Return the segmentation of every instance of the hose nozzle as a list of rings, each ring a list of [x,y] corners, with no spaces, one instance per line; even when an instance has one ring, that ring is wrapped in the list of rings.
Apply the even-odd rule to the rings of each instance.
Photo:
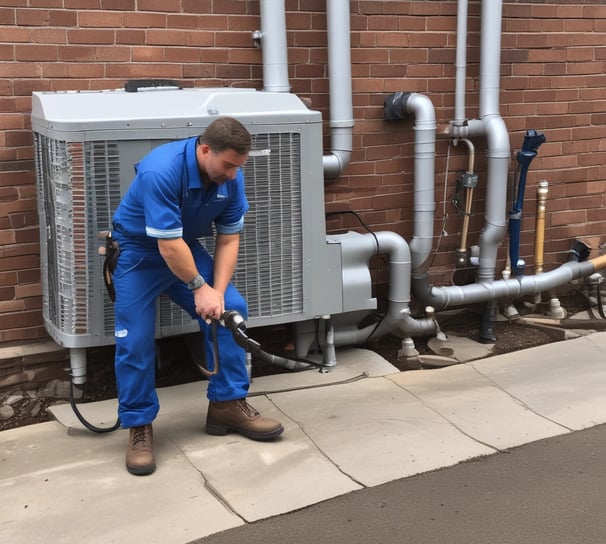
[[[232,310],[228,310],[223,313],[220,319],[224,324],[227,328],[235,332],[238,330],[242,331],[246,330],[246,323],[244,319],[240,313],[236,311]]]

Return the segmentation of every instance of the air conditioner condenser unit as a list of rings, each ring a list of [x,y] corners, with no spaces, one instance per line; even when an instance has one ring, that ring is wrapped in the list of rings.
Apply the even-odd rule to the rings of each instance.
[[[44,321],[47,331],[59,345],[75,349],[114,344],[113,308],[102,281],[102,258],[98,253],[100,232],[110,229],[112,215],[134,175],[134,166],[150,149],[167,141],[199,135],[216,117],[233,116],[243,123],[252,135],[254,145],[244,168],[247,196],[252,207],[247,215],[234,282],[249,303],[249,327],[301,321],[340,312],[343,306],[338,248],[326,242],[322,161],[322,122],[320,113],[309,109],[296,95],[241,89],[152,89],[129,93],[122,89],[106,91],[33,92],[32,118],[40,231]],[[156,334],[157,338],[197,331],[197,323],[166,297],[159,297]],[[202,240],[212,252],[212,240]]]

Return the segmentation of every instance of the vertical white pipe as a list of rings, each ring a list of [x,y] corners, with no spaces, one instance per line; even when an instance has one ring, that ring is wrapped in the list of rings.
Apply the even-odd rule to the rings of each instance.
[[[352,134],[354,126],[352,96],[349,0],[329,0],[327,5],[328,61],[329,83],[331,152],[323,157],[324,180],[331,181],[339,176],[350,161],[352,150]],[[271,92],[289,92],[287,48],[285,13],[285,0],[261,0],[260,4],[264,91]]]
[[[412,93],[407,97],[405,106],[408,113],[414,115],[415,123],[413,129],[415,134],[414,151],[414,235],[410,245],[413,267],[413,274],[417,275],[424,270],[424,265],[430,256],[433,239],[433,229],[435,213],[435,159],[436,125],[434,106],[429,98],[419,93]]]
[[[506,212],[508,172],[510,159],[510,144],[506,126],[499,112],[500,74],[500,67],[502,20],[502,0],[482,0],[480,79],[480,117],[483,124],[488,146],[487,151],[488,162],[485,225],[480,237],[480,255],[478,277],[478,282],[491,282],[495,277],[498,246],[505,237],[507,230],[507,216]]]
[[[456,57],[455,66],[456,70],[455,91],[455,112],[454,125],[461,126],[466,121],[465,104],[466,79],[467,37],[468,0],[458,0],[457,13],[457,34]]]
[[[352,133],[354,124],[352,98],[350,27],[350,5],[348,0],[328,0],[327,7],[328,55],[330,113],[331,154],[323,156],[324,176],[326,180],[333,180],[339,176],[350,160],[352,149]]]
[[[71,380],[74,385],[81,385],[87,382],[87,355],[86,348],[70,348],[69,352],[70,358],[70,368]]]
[[[261,26],[261,43],[263,63],[263,69],[264,91],[273,92],[289,92],[290,88],[288,76],[288,67],[285,12],[285,0],[262,0],[260,4]]]

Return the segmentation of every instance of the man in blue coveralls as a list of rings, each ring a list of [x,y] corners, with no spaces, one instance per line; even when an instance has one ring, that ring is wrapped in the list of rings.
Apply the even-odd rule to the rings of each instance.
[[[241,168],[247,159],[252,139],[245,127],[234,118],[224,117],[213,121],[201,136],[168,143],[155,148],[136,165],[136,175],[113,217],[113,235],[119,246],[120,252],[113,275],[116,297],[115,303],[116,373],[121,424],[130,430],[126,459],[127,470],[134,475],[151,474],[155,469],[152,423],[160,409],[155,387],[155,350],[156,298],[164,292],[198,321],[203,332],[207,367],[213,369],[213,329],[220,349],[220,371],[209,378],[207,393],[209,401],[205,431],[216,436],[232,431],[255,440],[272,440],[284,431],[279,421],[263,417],[246,402],[249,383],[243,348],[237,345],[230,331],[221,326],[210,327],[212,320],[219,320],[227,308],[247,317],[247,302],[230,282],[237,262],[239,239],[248,205]],[[211,233],[213,222],[216,230],[214,260],[197,240]]]

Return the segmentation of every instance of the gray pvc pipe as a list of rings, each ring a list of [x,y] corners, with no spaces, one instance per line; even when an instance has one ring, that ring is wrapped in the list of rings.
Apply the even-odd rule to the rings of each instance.
[[[485,224],[479,240],[480,254],[478,270],[478,281],[483,283],[492,281],[495,277],[498,247],[507,234],[507,217],[506,210],[508,174],[510,159],[510,149],[509,136],[504,122],[499,112],[500,68],[502,12],[502,0],[482,0],[480,75],[480,120],[470,120],[463,126],[456,122],[451,125],[451,136],[462,138],[477,136],[485,136],[487,140],[487,180]],[[464,47],[466,42],[458,36],[457,47]],[[459,96],[457,103],[464,103],[464,99]],[[458,28],[464,28],[462,21]]]
[[[455,117],[453,123],[458,126],[463,125],[466,119],[465,112],[465,103],[467,44],[467,28],[468,6],[468,0],[458,0],[457,11],[457,34],[456,57],[455,66],[456,70],[455,89]]]
[[[415,123],[413,128],[415,136],[414,149],[414,232],[410,247],[412,255],[413,274],[417,274],[420,269],[424,266],[431,252],[433,237],[433,227],[435,215],[435,191],[434,187],[435,167],[436,122],[434,109],[430,99],[420,93],[411,93],[408,97],[405,104],[407,112],[414,115]]]
[[[507,215],[506,211],[508,174],[510,159],[510,148],[509,137],[506,126],[499,112],[500,66],[502,11],[502,0],[482,0],[482,7],[480,77],[480,115],[487,141],[487,157],[488,161],[486,203],[486,217],[485,226],[480,236],[480,257],[478,271],[478,282],[490,282],[495,278],[498,247],[507,234]]]
[[[487,194],[485,226],[480,236],[480,256],[477,283],[461,286],[431,287],[426,272],[413,273],[412,288],[422,301],[438,310],[450,307],[505,298],[511,298],[543,292],[594,272],[596,267],[590,262],[569,262],[550,272],[513,279],[494,281],[496,273],[497,249],[507,233],[507,216],[506,211],[508,174],[510,159],[510,145],[508,132],[499,110],[501,30],[502,20],[502,0],[482,0],[480,79],[480,121],[470,120],[464,127],[451,126],[451,134],[456,137],[485,136],[487,140]],[[411,245],[413,252],[413,264],[422,258],[414,254],[415,247]],[[457,39],[458,46],[464,43],[462,39]]]
[[[589,275],[596,271],[594,263],[590,261],[579,262],[569,261],[556,269],[533,276],[523,276],[513,279],[499,280],[488,283],[477,283],[461,286],[431,287],[428,296],[424,296],[424,302],[433,306],[437,311],[450,307],[506,298],[514,298],[546,291],[569,282],[575,279]]]
[[[350,28],[349,0],[330,0],[327,4],[326,12],[327,16],[330,123],[331,150],[329,154],[323,156],[323,169],[325,181],[332,181],[338,178],[350,161],[353,147],[352,134],[354,126],[352,96]],[[285,14],[285,0],[261,0],[261,37],[263,60],[264,91],[289,92],[288,65]]]
[[[331,0],[327,3],[328,59],[329,83],[331,152],[323,157],[323,165],[324,177],[326,181],[332,181],[339,176],[350,161],[352,150],[352,135],[354,124],[352,98],[350,27],[350,5],[348,0]]]
[[[500,51],[501,46],[502,0],[482,0],[481,48],[480,69],[480,120],[470,120],[463,126],[451,125],[451,136],[460,137],[485,136],[487,141],[487,189],[485,219],[485,225],[480,235],[480,251],[478,271],[478,283],[489,285],[495,279],[498,247],[506,235],[507,229],[506,207],[507,197],[507,185],[510,156],[509,134],[499,111]],[[413,272],[413,290],[424,302],[442,310],[452,304],[461,304],[492,300],[498,297],[497,293],[488,287],[483,288],[476,285],[452,286],[440,288],[430,287],[426,272],[415,268]],[[462,38],[457,40],[458,47],[462,47],[465,42]],[[418,262],[413,250],[413,262]]]
[[[335,346],[360,344],[367,341],[369,337],[378,338],[396,329],[402,313],[409,313],[409,309],[411,286],[411,270],[412,264],[409,246],[401,236],[391,231],[380,231],[373,234],[365,234],[355,238],[344,240],[342,247],[343,253],[352,252],[358,255],[363,255],[368,259],[377,254],[389,254],[389,274],[388,309],[387,314],[379,326],[371,325],[360,330],[355,323],[346,328],[335,327],[334,334],[334,342]]]
[[[263,63],[263,71],[264,91],[271,92],[289,92],[290,88],[288,76],[288,65],[285,16],[285,0],[262,0],[260,4],[261,26],[261,43]]]

